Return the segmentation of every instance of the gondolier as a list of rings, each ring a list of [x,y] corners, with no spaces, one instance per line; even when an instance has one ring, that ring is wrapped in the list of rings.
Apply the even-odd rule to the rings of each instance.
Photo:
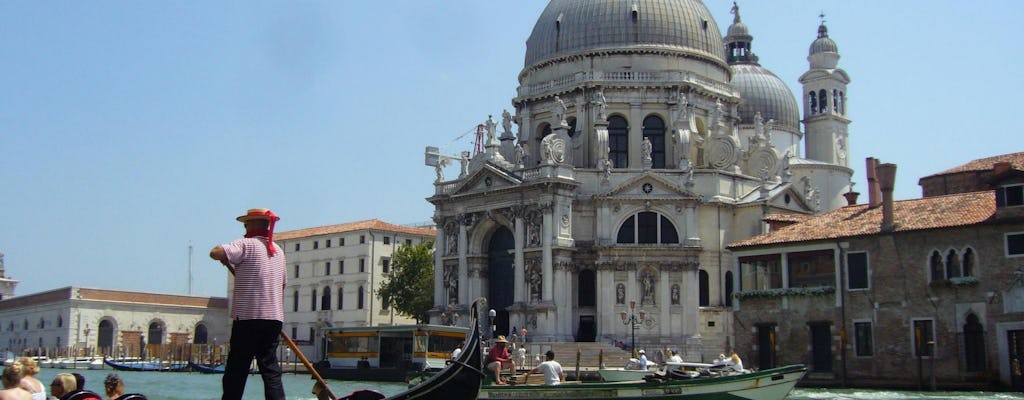
[[[274,225],[280,218],[267,208],[255,208],[236,218],[245,228],[244,238],[215,247],[210,251],[210,257],[219,261],[235,275],[230,314],[233,321],[228,358],[222,383],[223,389],[222,400],[242,399],[251,361],[255,358],[264,383],[265,399],[285,399],[280,369],[276,355],[283,323],[283,291],[287,282],[285,253],[273,240]]]

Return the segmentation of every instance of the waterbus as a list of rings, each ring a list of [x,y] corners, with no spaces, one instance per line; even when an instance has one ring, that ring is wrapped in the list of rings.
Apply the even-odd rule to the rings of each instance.
[[[445,361],[451,358],[452,351],[466,341],[469,329],[465,327],[419,324],[415,325],[381,326],[375,327],[340,327],[330,328],[326,331],[327,349],[327,360],[316,365],[317,371],[325,378],[344,380],[377,381],[407,381],[411,376],[436,371],[445,367]]]

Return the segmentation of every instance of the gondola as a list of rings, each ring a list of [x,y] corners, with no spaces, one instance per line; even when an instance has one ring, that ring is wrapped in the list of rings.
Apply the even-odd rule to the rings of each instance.
[[[116,370],[123,371],[149,371],[172,372],[181,372],[189,370],[189,364],[182,362],[141,361],[118,362],[110,359],[104,359],[104,363]]]
[[[192,371],[207,374],[223,374],[225,370],[225,364],[209,365],[201,364],[189,361],[189,367]]]
[[[448,361],[446,367],[422,382],[401,393],[386,398],[386,400],[473,400],[477,398],[482,379],[484,375],[481,369],[481,355],[480,328],[478,322],[478,307],[482,300],[477,300],[472,304],[470,313],[472,317],[470,322],[471,330],[466,340],[464,349],[457,359]],[[385,399],[384,395],[378,392],[369,390],[359,390],[338,399],[351,400],[374,400]],[[324,391],[318,391],[314,390],[319,400],[338,400],[331,397]]]

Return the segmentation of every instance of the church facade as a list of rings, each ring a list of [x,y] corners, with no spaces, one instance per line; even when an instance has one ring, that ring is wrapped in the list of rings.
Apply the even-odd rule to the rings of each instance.
[[[540,15],[529,38],[512,112],[504,111],[500,123],[488,117],[484,150],[455,159],[428,153],[428,162],[436,166],[435,194],[428,199],[435,207],[435,322],[466,309],[475,298],[487,298],[498,334],[525,328],[532,341],[634,341],[640,345],[678,345],[686,359],[697,359],[731,349],[731,304],[739,280],[731,272],[732,257],[724,245],[766,232],[765,215],[776,213],[813,215],[846,205],[843,194],[851,191],[846,106],[847,74],[838,66],[839,52],[823,23],[811,43],[800,102],[779,78],[761,66],[752,50],[753,37],[733,6],[734,19],[724,36],[704,4],[694,0],[581,1],[552,0]],[[458,162],[458,176],[444,178],[445,162]]]

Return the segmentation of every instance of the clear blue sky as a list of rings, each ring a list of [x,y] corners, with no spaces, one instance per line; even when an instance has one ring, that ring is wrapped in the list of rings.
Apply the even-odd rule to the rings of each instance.
[[[249,207],[270,207],[283,217],[278,231],[374,218],[401,224],[428,221],[434,210],[424,199],[433,193],[434,171],[422,164],[425,145],[445,146],[449,154],[471,147],[470,136],[452,143],[452,139],[511,106],[529,32],[547,1],[409,0],[387,1],[175,1],[23,1],[0,1],[0,251],[5,252],[6,275],[20,281],[16,294],[23,295],[70,285],[183,294],[188,292],[189,242],[193,243],[194,295],[225,295],[226,271],[206,256],[212,246],[240,236],[241,226],[232,219]],[[807,68],[806,56],[823,10],[842,57],[840,64],[853,78],[848,88],[852,161],[859,190],[864,191],[863,159],[872,156],[898,164],[897,199],[919,198],[918,178],[978,158],[1022,150],[1016,119],[1024,82],[1016,68],[1024,63],[1017,45],[1023,2],[749,0],[740,2],[741,15],[755,37],[753,48],[763,64],[799,92],[798,78]],[[708,0],[721,31],[731,23],[731,1]]]

